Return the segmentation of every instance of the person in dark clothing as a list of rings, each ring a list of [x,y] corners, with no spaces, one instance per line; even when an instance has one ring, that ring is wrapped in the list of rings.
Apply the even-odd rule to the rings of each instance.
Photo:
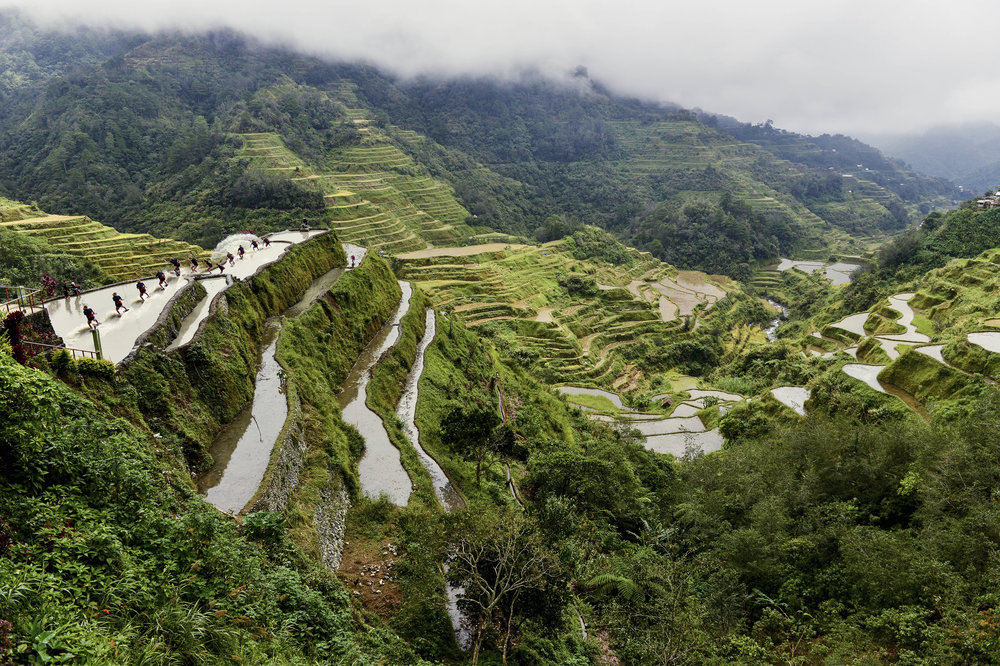
[[[257,240],[252,238],[251,242],[251,246],[254,251],[256,251],[259,249],[259,245]]]
[[[205,262],[206,265],[205,272],[210,272],[213,270],[214,266],[210,259],[206,259]]]
[[[181,264],[179,260],[175,258],[171,258],[169,262],[174,268],[174,272],[176,276],[180,277],[181,268]]]
[[[64,280],[61,284],[61,289],[65,298],[68,300],[70,297],[70,289],[68,284]]]
[[[226,257],[231,267],[235,265],[235,260],[234,256],[231,252],[227,252],[227,256]]]
[[[144,301],[147,297],[146,288],[145,284],[140,280],[136,284],[139,294],[140,300]]]
[[[241,260],[244,259],[245,251],[244,247],[241,244],[238,248],[238,253]]]
[[[157,271],[156,277],[158,280],[158,286],[162,289],[166,289],[167,281],[165,275],[163,271]]]
[[[269,236],[265,236],[262,238],[263,244],[264,242],[265,247],[269,247],[271,243]]]
[[[71,281],[70,287],[73,291],[75,296],[79,297],[81,294],[81,287],[75,281]]]
[[[197,271],[199,264],[199,262],[197,258],[192,255],[190,258],[192,272]]]
[[[355,255],[352,254],[350,257],[351,264],[351,268],[353,268],[355,267],[356,259]]]
[[[225,269],[225,261],[220,261],[217,265],[221,275],[224,271]]]
[[[121,310],[124,308],[125,313],[129,311],[129,308],[125,307],[121,296],[117,292],[113,292],[112,297],[116,310],[117,314],[121,315]]]
[[[95,327],[99,326],[99,322],[96,318],[93,308],[92,310],[88,305],[84,304],[83,310],[83,314],[86,316],[89,328],[93,330]]]

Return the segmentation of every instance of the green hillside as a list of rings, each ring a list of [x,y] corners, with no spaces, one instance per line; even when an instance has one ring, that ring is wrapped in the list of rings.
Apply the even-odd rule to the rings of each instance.
[[[117,51],[96,65],[83,58],[71,76],[57,64],[34,75],[39,83],[15,89],[0,128],[0,188],[56,214],[87,215],[128,231],[174,237],[205,246],[234,231],[284,228],[305,218],[314,224],[332,223],[345,236],[391,252],[485,240],[484,233],[548,236],[552,215],[607,228],[622,240],[676,266],[747,278],[755,267],[778,256],[803,251],[857,253],[914,221],[919,212],[951,203],[952,188],[946,183],[916,176],[860,144],[838,143],[841,160],[831,160],[833,145],[766,128],[742,133],[683,110],[618,97],[584,77],[576,91],[533,77],[505,87],[490,80],[398,83],[369,67],[327,64],[289,52],[255,47],[235,36],[219,39],[159,37],[83,45],[95,60],[109,49]],[[46,33],[21,26],[22,41],[9,47],[20,59],[35,58]],[[863,152],[867,157],[863,169],[839,163]]]
[[[47,215],[34,207],[7,201],[0,201],[0,230],[43,239],[48,244],[62,252],[78,256],[81,260],[94,265],[112,281],[125,281],[149,276],[166,269],[168,260],[176,257],[183,261],[193,255],[205,259],[209,254],[205,249],[188,243],[155,237],[148,234],[126,234],[83,216]],[[30,277],[33,283],[41,273]]]
[[[580,70],[569,86],[532,76],[503,84],[486,80],[396,80],[366,65],[328,63],[221,31],[208,34],[54,33],[0,12],[0,283],[39,288],[42,274],[94,284],[130,279],[235,232],[312,225],[332,232],[296,235],[279,259],[238,280],[180,281],[144,307],[152,328],[108,315],[98,329],[130,353],[116,364],[59,350],[58,325],[91,336],[80,317],[0,312],[0,664],[329,664],[535,666],[686,664],[1000,664],[1000,513],[997,509],[1000,351],[1000,213],[968,202],[945,214],[952,187],[920,176],[846,136],[807,136],[615,96]],[[818,271],[760,269],[785,252],[820,259],[855,257],[866,266],[836,287]],[[346,242],[364,246],[361,263],[348,267]]]

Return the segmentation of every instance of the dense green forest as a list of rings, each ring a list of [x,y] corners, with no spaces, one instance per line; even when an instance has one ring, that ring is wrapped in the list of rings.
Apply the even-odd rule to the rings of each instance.
[[[541,665],[1000,663],[997,465],[1000,354],[973,342],[972,334],[1000,335],[1000,212],[966,204],[942,213],[955,195],[950,183],[921,176],[848,136],[810,136],[617,96],[579,70],[569,81],[397,80],[367,65],[331,63],[258,45],[228,31],[188,35],[44,31],[15,14],[0,12],[0,283],[37,285],[39,274],[103,284],[113,279],[87,256],[93,243],[135,243],[134,253],[162,263],[154,251],[93,221],[211,246],[229,233],[311,224],[332,231],[304,241],[208,302],[202,279],[172,300],[127,360],[118,365],[58,351],[27,358],[20,342],[46,328],[45,317],[3,316],[0,361],[0,663]],[[267,506],[260,494],[235,517],[211,507],[197,485],[214,463],[212,445],[251,403],[267,329],[272,330],[287,418],[260,487],[283,489],[282,502]],[[364,492],[361,464],[369,442],[340,406],[347,380],[366,346],[388,330],[399,337],[375,356],[364,405],[377,416],[412,490],[404,504]],[[820,271],[760,269],[798,251],[820,258],[865,252],[865,268],[837,287]],[[209,306],[189,342],[174,349],[182,325],[203,304]],[[361,263],[348,271],[345,239],[371,248]],[[397,408],[405,395],[413,399],[415,441]],[[441,470],[456,497],[443,501],[429,459]],[[650,443],[667,434],[684,440],[669,452]],[[802,391],[801,405],[779,400],[778,388]],[[460,610],[469,636],[463,642],[450,621]],[[405,289],[413,289],[406,314],[392,321]],[[864,320],[860,333],[835,325],[848,317]],[[718,436],[707,454],[692,438]],[[789,307],[783,318],[764,295]],[[875,372],[867,382],[848,369]],[[566,384],[591,392],[567,396]]]
[[[289,52],[262,48],[235,34],[145,37],[90,33],[72,37],[36,29],[13,13],[3,17],[13,36],[2,49],[10,65],[0,124],[0,184],[8,195],[59,213],[85,214],[129,230],[148,231],[209,244],[227,232],[322,216],[320,194],[280,172],[263,173],[237,155],[242,144],[233,134],[274,131],[307,166],[331,168],[330,156],[367,144],[348,108],[361,108],[371,122],[436,178],[448,182],[470,215],[469,223],[528,237],[554,214],[613,230],[622,240],[684,268],[704,268],[746,278],[748,267],[806,247],[853,253],[865,250],[867,241],[902,229],[927,211],[951,204],[954,189],[946,181],[915,175],[866,146],[845,137],[804,137],[767,126],[741,125],[611,94],[581,70],[567,84],[529,76],[515,83],[475,80],[398,82],[369,66],[324,63]],[[427,139],[409,140],[414,131]]]

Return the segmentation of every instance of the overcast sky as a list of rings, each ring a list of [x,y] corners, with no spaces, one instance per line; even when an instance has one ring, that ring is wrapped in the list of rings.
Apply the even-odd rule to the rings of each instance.
[[[526,67],[560,74],[580,65],[614,90],[653,100],[670,101],[755,122],[773,119],[777,126],[810,133],[839,132],[865,135],[878,132],[918,130],[934,124],[1000,119],[1000,40],[993,38],[995,5],[980,0],[834,0],[822,3],[805,0],[659,0],[493,0],[267,0],[0,0],[0,6],[19,6],[45,24],[74,21],[125,28],[194,30],[226,26],[327,58],[367,60],[402,75],[508,74]]]

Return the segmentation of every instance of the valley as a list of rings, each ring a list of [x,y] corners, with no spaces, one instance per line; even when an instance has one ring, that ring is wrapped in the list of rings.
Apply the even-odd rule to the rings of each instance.
[[[0,663],[313,664],[987,663],[996,659],[997,440],[1000,363],[1000,211],[955,201],[951,184],[918,174],[847,137],[806,135],[616,95],[585,77],[572,89],[527,76],[517,81],[397,79],[369,65],[331,63],[224,34],[100,36],[70,42],[86,53],[32,68],[45,34],[0,12],[20,38],[0,46],[24,85],[0,90],[0,201],[0,639]]]

